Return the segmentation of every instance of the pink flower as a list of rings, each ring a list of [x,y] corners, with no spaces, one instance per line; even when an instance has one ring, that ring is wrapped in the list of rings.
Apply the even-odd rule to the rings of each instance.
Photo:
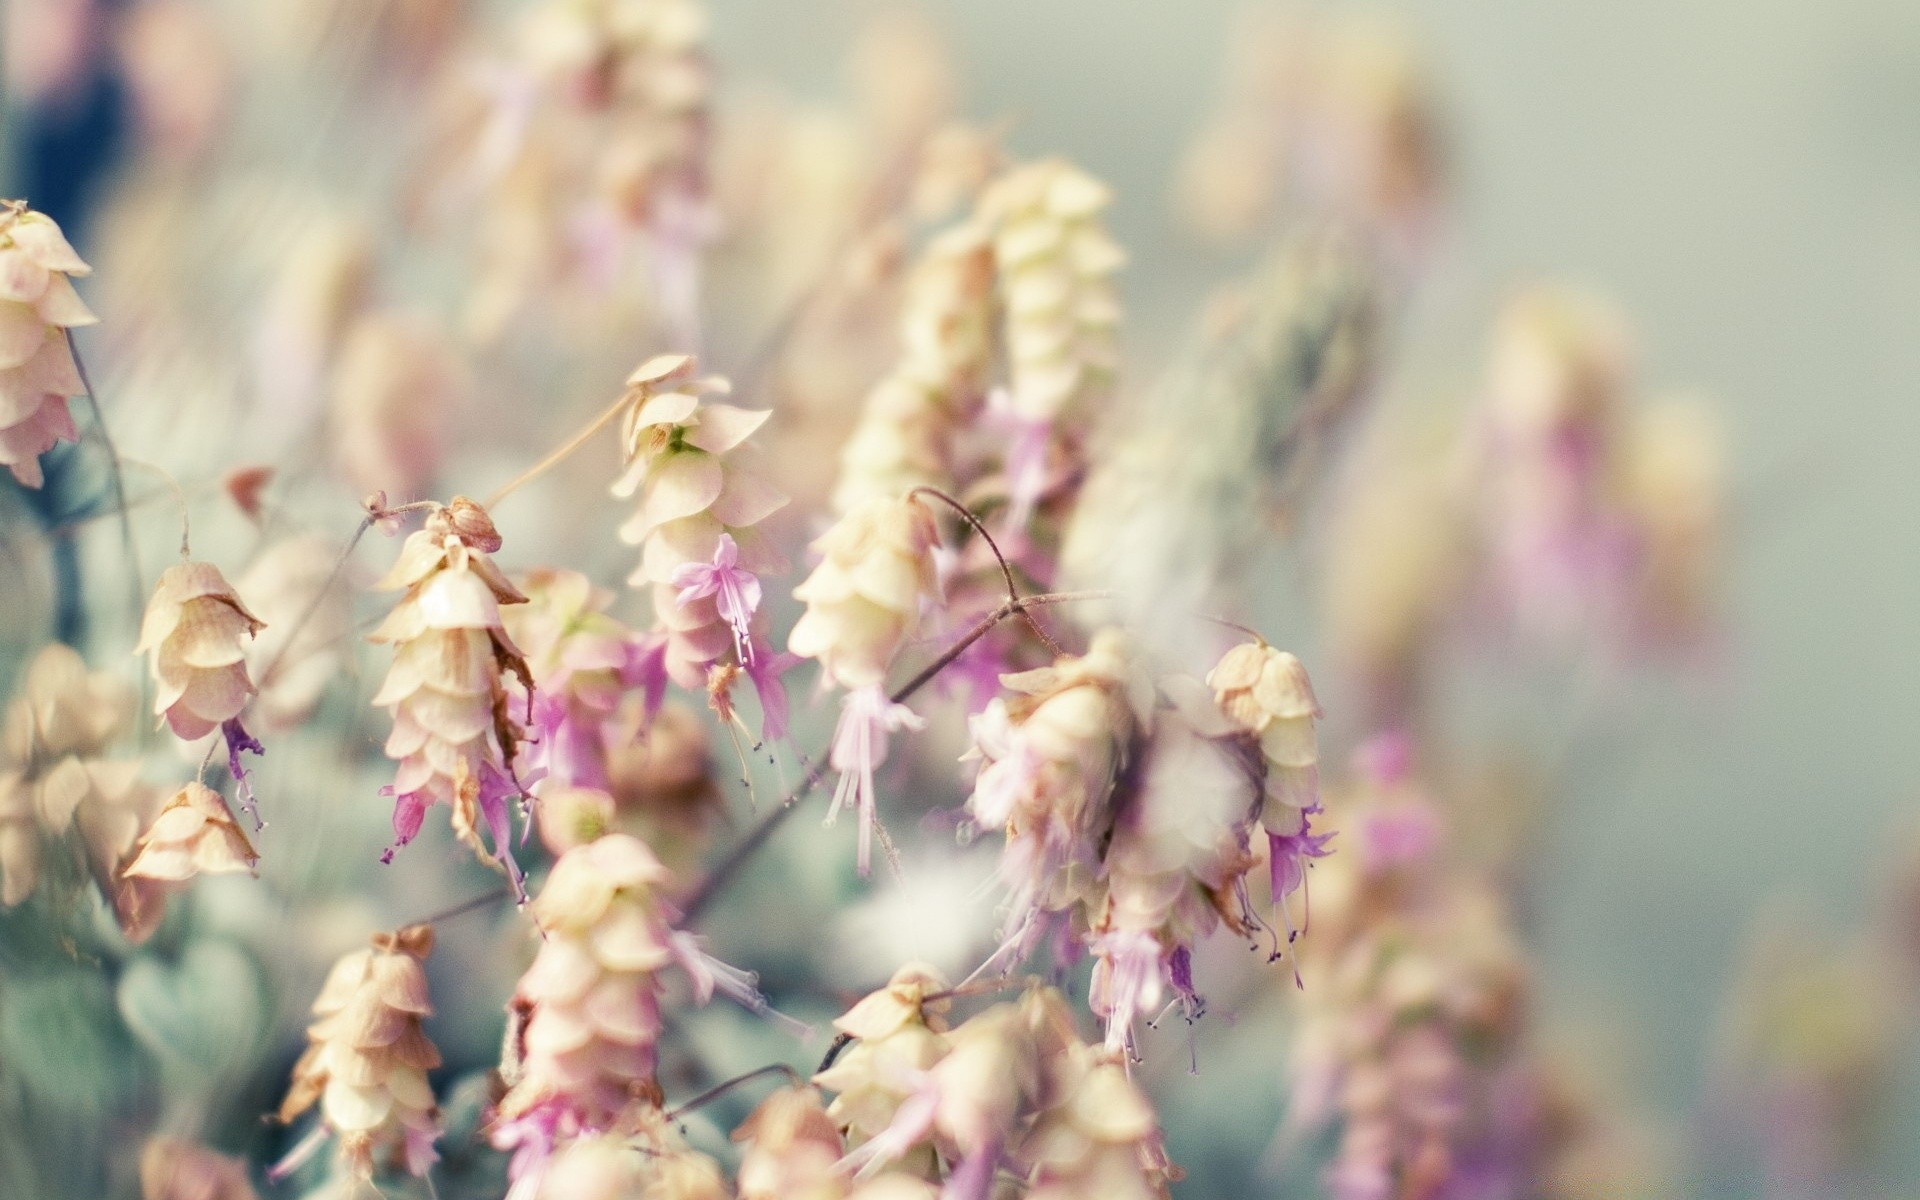
[[[886,759],[890,734],[903,729],[923,729],[924,721],[903,704],[892,702],[879,684],[856,689],[848,693],[828,757],[832,767],[841,773],[827,821],[832,822],[844,806],[857,808],[860,820],[857,857],[858,872],[864,877],[870,873],[871,847],[876,818],[875,769]]]
[[[721,532],[711,563],[684,563],[673,572],[670,583],[679,590],[678,602],[682,607],[709,596],[716,596],[716,609],[732,630],[737,653],[744,664],[753,663],[752,642],[749,623],[762,598],[762,585],[753,573],[739,566],[740,554],[738,545],[730,534]]]
[[[786,652],[772,653],[762,646],[757,653],[743,655],[746,672],[755,689],[761,710],[761,739],[767,742],[778,742],[787,736],[789,703],[782,675],[800,662],[798,656]]]

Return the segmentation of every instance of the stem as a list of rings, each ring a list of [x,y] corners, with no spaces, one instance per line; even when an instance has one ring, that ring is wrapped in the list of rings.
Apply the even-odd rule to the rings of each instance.
[[[720,1082],[685,1102],[667,1111],[663,1118],[669,1122],[718,1098],[735,1088],[769,1074],[783,1074],[791,1085],[800,1086],[804,1081],[792,1067],[783,1063],[773,1063]]]
[[[682,925],[688,928],[703,913],[738,872],[769,839],[803,798],[820,784],[829,768],[827,754],[821,753],[800,783],[775,807],[768,811],[705,879],[684,907]],[[1036,595],[1011,599],[983,617],[954,644],[888,697],[892,703],[903,703],[935,677],[1000,622],[1032,607],[1111,598],[1113,593],[1106,591],[1079,591]]]
[[[191,559],[190,542],[190,505],[185,490],[171,473],[156,463],[130,456],[120,456],[120,462],[141,467],[158,475],[167,485],[175,497],[179,509],[181,524],[180,557],[184,560]],[[124,505],[123,497],[120,502]]]
[[[1010,565],[984,524],[966,505],[940,489],[923,485],[914,488],[908,493],[909,497],[924,494],[937,498],[961,516],[986,543],[996,560],[1006,584],[1009,602],[1019,601],[1019,591]],[[1023,620],[1044,645],[1057,657],[1066,653],[1051,637],[1031,613],[1022,612]]]
[[[419,925],[436,925],[493,905],[514,895],[511,887],[503,886],[477,896],[418,920],[406,923],[406,926]]]
[[[285,636],[279,649],[259,674],[258,682],[262,687],[270,679],[292,649],[299,634],[316,615],[346,567],[361,540],[379,518],[371,512],[364,517],[348,540],[322,585],[310,599]]]
[[[490,512],[498,503],[572,454],[634,402],[632,393],[624,392],[617,400],[592,421],[541,460],[495,491],[485,500],[484,507]]]
[[[137,625],[144,611],[146,595],[129,513],[120,456],[114,443],[84,359],[71,329],[66,329],[64,333],[70,353],[94,418],[94,426],[107,453],[110,479],[118,512],[124,552],[128,563],[133,593],[133,612]]]

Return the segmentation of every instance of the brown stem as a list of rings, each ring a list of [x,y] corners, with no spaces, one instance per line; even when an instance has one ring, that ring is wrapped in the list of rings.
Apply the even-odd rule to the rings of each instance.
[[[996,560],[1005,581],[1009,602],[1018,602],[1020,595],[1011,566],[982,521],[963,503],[936,487],[923,485],[910,490],[909,497],[925,494],[938,499],[960,515],[985,542]],[[1044,645],[1057,657],[1065,653],[1031,613],[1021,612],[1024,622]]]
[[[406,923],[408,925],[436,925],[487,907],[509,898],[514,894],[512,888],[503,886],[470,898],[455,905],[418,920]]]
[[[718,1083],[678,1106],[666,1111],[663,1118],[670,1122],[724,1095],[735,1088],[770,1074],[783,1074],[791,1085],[798,1086],[805,1082],[792,1067],[783,1063],[773,1063],[744,1073]]]
[[[738,872],[769,839],[799,802],[820,784],[829,768],[827,754],[819,754],[801,782],[767,813],[709,874],[684,907],[682,925],[690,928]],[[1031,607],[1112,598],[1109,591],[1082,591],[1044,594],[1010,599],[982,618],[955,643],[888,697],[894,703],[901,703],[911,697],[1000,622]]]
[[[635,401],[632,392],[624,392],[615,402],[580,430],[542,459],[496,490],[486,500],[483,507],[489,511],[515,491],[553,467],[576,451]]]
[[[119,517],[123,544],[133,587],[133,609],[137,625],[145,606],[146,595],[128,508],[121,458],[113,441],[87,367],[71,328],[64,331],[67,344],[94,418],[94,424],[108,457],[109,473]]]

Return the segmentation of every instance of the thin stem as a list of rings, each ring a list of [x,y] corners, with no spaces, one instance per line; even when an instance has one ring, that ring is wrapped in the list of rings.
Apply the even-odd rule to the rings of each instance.
[[[137,623],[145,607],[146,595],[129,513],[120,456],[114,443],[88,369],[71,328],[64,331],[70,353],[94,418],[94,426],[107,453],[110,482],[113,489],[133,591],[133,612]]]
[[[829,767],[827,754],[818,754],[804,779],[775,807],[769,810],[706,878],[684,907],[683,925],[690,927],[745,865],[770,838],[800,801],[822,782]],[[904,703],[1001,621],[1033,607],[1111,598],[1110,591],[1082,591],[1035,595],[1009,600],[982,618],[955,643],[888,697],[892,703]]]
[[[515,491],[570,456],[635,401],[631,392],[624,392],[617,400],[592,421],[541,460],[495,491],[486,500],[484,506],[489,511]]]
[[[283,637],[280,647],[259,674],[258,684],[265,685],[294,646],[298,636],[317,614],[343,572],[364,536],[380,518],[380,514],[369,512],[361,521],[337,558],[323,583],[317,590]]]
[[[120,456],[119,462],[140,467],[156,474],[166,483],[176,499],[181,522],[180,557],[184,560],[191,558],[190,539],[190,504],[185,490],[174,476],[163,467],[150,461],[130,456]],[[119,501],[124,505],[124,497]]]
[[[805,1082],[791,1066],[783,1063],[774,1063],[744,1073],[718,1083],[685,1102],[667,1111],[663,1118],[670,1122],[724,1095],[735,1088],[770,1074],[780,1074],[785,1076],[790,1085],[799,1086]]]
[[[1005,581],[1009,602],[1018,602],[1020,595],[1011,566],[982,521],[965,505],[939,488],[923,485],[914,488],[908,493],[910,497],[923,494],[936,498],[960,515],[985,542],[996,560]],[[1065,653],[1031,613],[1022,612],[1022,616],[1025,623],[1056,657]]]
[[[406,926],[419,925],[436,925],[491,906],[513,896],[512,887],[503,886],[479,895],[423,918],[405,924]]]

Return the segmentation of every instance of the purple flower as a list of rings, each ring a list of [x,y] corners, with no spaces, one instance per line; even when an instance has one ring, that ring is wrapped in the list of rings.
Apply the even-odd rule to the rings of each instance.
[[[264,829],[264,822],[259,816],[249,772],[241,766],[241,751],[249,751],[256,755],[264,756],[264,746],[245,729],[237,716],[221,723],[221,728],[228,750],[228,768],[238,790],[242,809],[253,821],[257,830]]]
[[[687,563],[675,569],[670,584],[679,589],[678,604],[684,606],[709,596],[716,596],[716,611],[732,630],[737,653],[743,663],[752,663],[752,642],[749,623],[762,598],[762,585],[753,573],[739,566],[739,547],[731,535],[724,532],[720,535],[711,564]]]
[[[744,657],[746,672],[755,689],[761,710],[761,739],[770,743],[784,739],[787,733],[789,712],[788,697],[781,676],[802,660],[788,652],[772,653],[761,647],[759,652]],[[753,644],[751,639],[748,644],[751,651]]]
[[[1287,833],[1268,832],[1270,863],[1270,882],[1274,901],[1278,904],[1303,885],[1309,859],[1323,857],[1330,853],[1326,848],[1334,833],[1314,834],[1311,828],[1311,816],[1320,811],[1317,806],[1302,810],[1298,829]]]

